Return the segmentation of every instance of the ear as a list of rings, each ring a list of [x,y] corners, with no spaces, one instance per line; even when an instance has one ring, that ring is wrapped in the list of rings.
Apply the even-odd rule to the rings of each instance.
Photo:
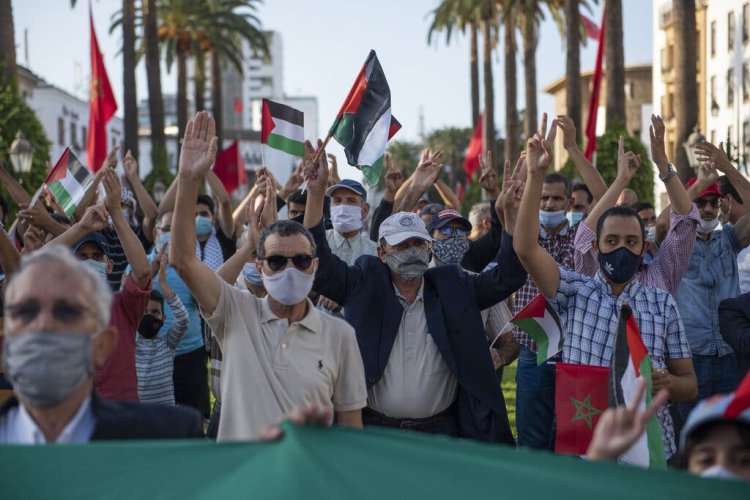
[[[574,198],[571,196],[568,201],[565,211],[568,212],[572,210],[574,203]]]
[[[319,265],[319,260],[316,256],[313,260],[312,265],[313,270],[312,272],[313,276],[317,272]]]
[[[598,244],[596,239],[594,239],[591,241],[592,247],[592,251],[595,256],[599,254]]]
[[[381,245],[379,243],[377,247],[377,252],[378,256],[383,263],[385,263],[385,253]]]
[[[92,359],[95,368],[101,368],[104,364],[116,346],[118,337],[118,330],[113,326],[109,326],[93,339],[92,344]]]
[[[107,265],[107,274],[111,274],[113,270],[114,266],[114,261],[109,259],[108,258]]]
[[[370,209],[370,207],[369,203],[364,203],[364,205],[362,207],[362,219],[364,220],[366,219]]]

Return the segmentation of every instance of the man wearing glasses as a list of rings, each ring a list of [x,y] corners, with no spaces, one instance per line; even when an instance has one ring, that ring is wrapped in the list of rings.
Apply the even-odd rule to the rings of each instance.
[[[333,409],[338,425],[362,427],[361,410],[366,403],[364,372],[353,329],[345,321],[319,312],[308,298],[318,265],[312,235],[295,221],[279,221],[265,228],[259,236],[256,225],[251,222],[247,237],[257,242],[257,265],[268,295],[260,299],[223,281],[195,255],[195,202],[203,177],[213,163],[216,152],[215,123],[204,110],[188,123],[180,155],[177,195],[171,229],[170,262],[191,290],[223,353],[221,384],[221,417],[218,430],[218,440],[256,439],[264,427],[272,424],[295,408],[314,403],[326,410]]]
[[[731,347],[722,340],[719,327],[718,306],[723,299],[735,297],[740,294],[737,254],[750,243],[750,217],[746,215],[737,220],[736,224],[726,224],[719,228],[719,214],[721,193],[717,184],[713,183],[703,190],[695,200],[700,219],[697,229],[696,243],[690,258],[689,265],[676,292],[675,297],[685,329],[690,348],[698,382],[698,401],[715,394],[731,392],[737,383],[736,360]],[[682,402],[674,410],[677,434],[696,402]],[[688,189],[697,182],[694,178],[685,185]]]

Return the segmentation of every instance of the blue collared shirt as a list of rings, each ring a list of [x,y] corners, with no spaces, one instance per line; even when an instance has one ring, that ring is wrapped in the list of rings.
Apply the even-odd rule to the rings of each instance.
[[[719,230],[715,230],[708,240],[697,238],[688,267],[676,292],[675,297],[685,329],[692,354],[725,356],[733,352],[730,346],[723,341],[719,330],[718,307],[722,299],[734,297],[740,294],[737,255],[742,249],[733,225],[726,224]]]

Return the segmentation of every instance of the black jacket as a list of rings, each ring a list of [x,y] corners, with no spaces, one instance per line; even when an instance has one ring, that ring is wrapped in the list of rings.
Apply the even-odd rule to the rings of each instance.
[[[745,293],[733,298],[725,299],[720,302],[718,310],[719,317],[720,333],[725,342],[734,350],[737,361],[738,380],[743,379],[745,375],[750,369],[750,293]]]

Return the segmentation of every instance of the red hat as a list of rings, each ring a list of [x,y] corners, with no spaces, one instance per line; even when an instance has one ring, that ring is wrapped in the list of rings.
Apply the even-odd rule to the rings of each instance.
[[[699,195],[698,198],[702,198],[706,196],[713,195],[720,197],[722,196],[718,184],[714,182]],[[697,177],[692,177],[685,186],[687,190],[697,182]]]

